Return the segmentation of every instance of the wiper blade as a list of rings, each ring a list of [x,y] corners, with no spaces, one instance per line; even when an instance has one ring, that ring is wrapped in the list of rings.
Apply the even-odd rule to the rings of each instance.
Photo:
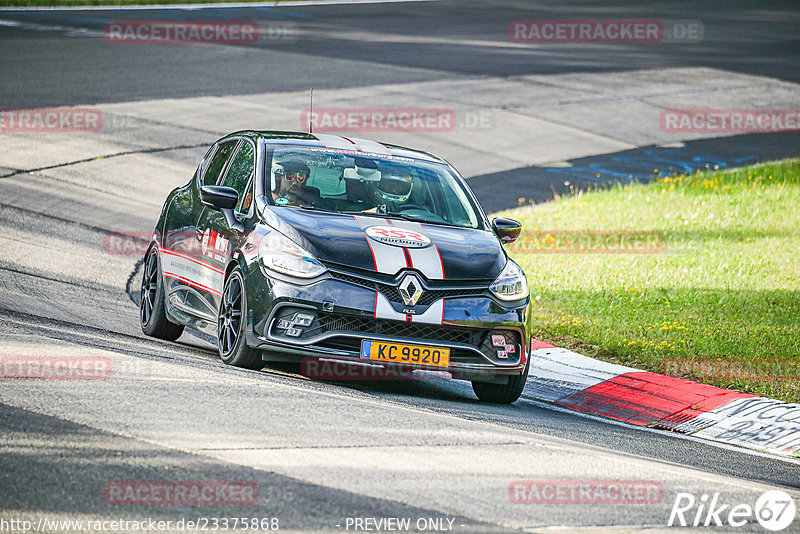
[[[310,210],[321,211],[335,213],[342,213],[341,211],[322,208],[317,206],[309,205],[301,205],[299,206],[293,206],[296,207],[300,207],[301,209]]]
[[[438,221],[410,215],[404,213],[394,212],[390,212],[385,214],[379,214],[385,217],[394,217],[399,218],[410,221],[417,222],[421,222],[440,225],[456,226],[450,223],[442,221]]]
[[[397,218],[410,221],[438,225],[461,227],[463,226],[453,224],[448,222],[432,220],[414,216],[403,213],[395,212],[384,213],[365,211],[345,211],[340,213],[363,215],[381,218]]]
[[[370,211],[350,210],[346,210],[348,211],[344,211],[341,213],[350,214],[358,214],[370,216],[383,216],[386,214],[382,214],[375,212]]]

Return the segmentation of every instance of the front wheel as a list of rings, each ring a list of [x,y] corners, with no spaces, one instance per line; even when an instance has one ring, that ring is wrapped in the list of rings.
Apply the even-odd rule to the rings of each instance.
[[[245,327],[247,312],[247,302],[243,275],[240,268],[236,267],[229,275],[225,284],[218,314],[218,328],[217,333],[218,349],[223,362],[230,365],[251,369],[261,369],[263,364],[260,352],[248,346],[245,340]]]
[[[481,401],[495,403],[510,404],[519,399],[526,383],[530,361],[529,359],[522,374],[509,377],[505,384],[501,384],[472,381],[473,389],[476,395]]]
[[[142,330],[146,335],[166,340],[173,341],[179,338],[183,332],[185,326],[171,323],[165,315],[164,289],[158,261],[157,247],[153,246],[145,256],[140,298],[140,323]]]

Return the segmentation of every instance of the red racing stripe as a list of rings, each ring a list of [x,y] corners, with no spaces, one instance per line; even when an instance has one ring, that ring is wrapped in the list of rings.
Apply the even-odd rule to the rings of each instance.
[[[412,264],[409,252],[405,247],[404,247],[400,249],[403,251],[405,263],[406,263],[406,268],[411,268]],[[391,219],[386,219],[386,222],[391,226],[396,226],[392,221]]]
[[[373,261],[374,268],[376,273],[378,272],[378,267],[377,262],[374,251],[370,242],[369,237],[365,235],[365,238],[369,247]]]
[[[174,256],[191,261],[199,265],[207,268],[224,275],[225,273],[223,270],[209,263],[201,261],[193,257],[177,251],[170,249],[159,247],[159,250],[163,253]]]
[[[445,280],[445,271],[441,254],[436,243],[433,243],[433,246],[436,251],[437,255],[439,256],[439,260],[441,265],[442,279]],[[430,235],[424,227],[424,226],[421,222],[419,225],[421,229],[429,239],[433,241]]]
[[[442,277],[443,281],[446,277],[445,276],[445,271],[441,254],[437,246],[434,242],[433,246],[436,251],[440,261],[442,272]]]
[[[341,136],[341,137],[355,146],[358,150],[359,151],[363,152],[364,150],[355,142],[351,139],[347,137],[343,136]]]
[[[197,283],[179,275],[172,273],[166,272],[162,272],[163,276],[177,280],[216,296],[220,297],[223,295],[215,290],[203,285]]]
[[[309,135],[311,135],[319,141],[320,141],[325,148],[329,148],[327,144],[318,137],[312,133]]]
[[[373,261],[375,272],[378,272],[377,260],[376,260],[374,252],[369,238],[365,233],[365,238],[367,243],[370,250]],[[359,227],[359,228],[363,230],[362,226],[358,220],[358,218],[354,215],[354,219]],[[376,295],[376,304],[377,302],[377,293]],[[377,303],[376,308],[377,310]]]
[[[739,398],[753,396],[673,377],[643,371],[625,373],[562,398],[556,403],[575,409],[638,425],[647,425],[669,417],[681,416],[682,422],[688,421],[700,414],[717,408]]]

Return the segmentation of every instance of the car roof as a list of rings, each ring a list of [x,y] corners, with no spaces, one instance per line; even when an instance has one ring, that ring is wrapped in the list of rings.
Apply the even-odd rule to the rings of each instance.
[[[230,136],[238,136],[245,135],[257,139],[261,139],[269,143],[319,147],[358,153],[370,153],[385,154],[447,164],[445,160],[430,153],[392,144],[382,143],[366,139],[322,133],[312,133],[281,131],[244,130],[230,134]]]

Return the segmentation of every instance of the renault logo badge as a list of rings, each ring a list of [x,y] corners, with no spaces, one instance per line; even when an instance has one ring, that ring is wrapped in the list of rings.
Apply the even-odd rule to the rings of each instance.
[[[404,278],[399,287],[399,291],[405,305],[414,307],[423,293],[422,286],[418,278],[412,274],[407,274]]]

